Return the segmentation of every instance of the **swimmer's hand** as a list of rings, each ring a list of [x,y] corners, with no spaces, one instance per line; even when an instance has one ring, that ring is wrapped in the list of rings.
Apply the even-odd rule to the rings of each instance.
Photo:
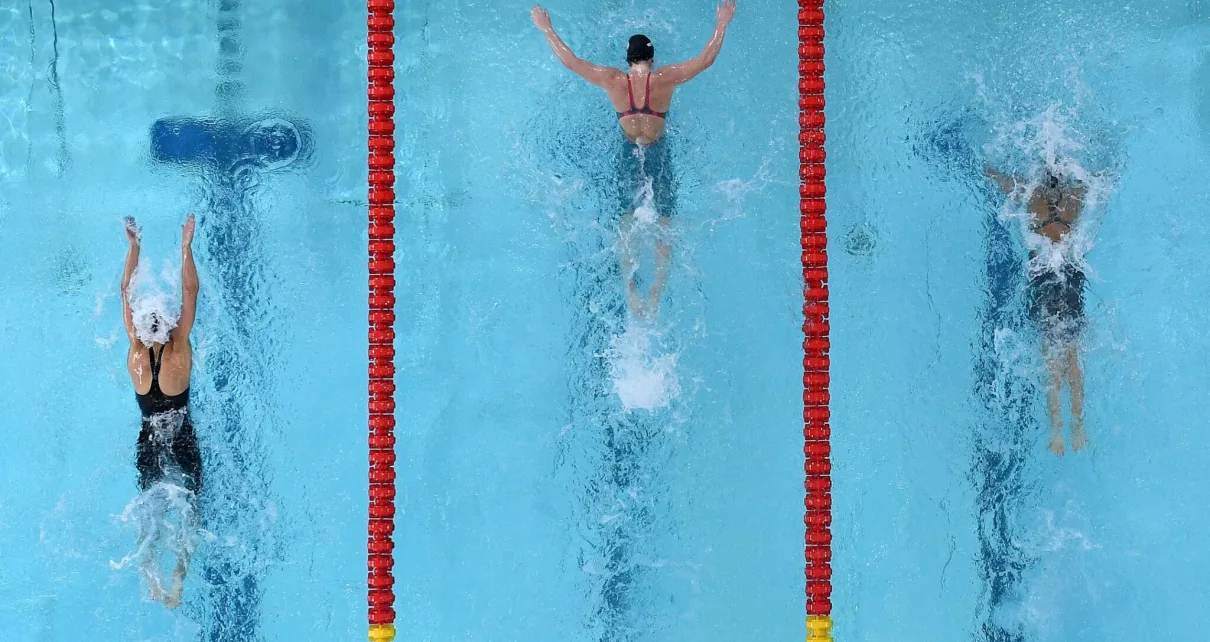
[[[124,227],[129,243],[133,246],[139,245],[140,239],[140,232],[134,218],[130,216],[126,216],[123,220]]]
[[[546,10],[539,5],[534,5],[531,10],[531,17],[536,27],[544,32],[552,29],[552,26],[550,17]]]
[[[188,218],[182,229],[182,246],[186,248],[190,247],[193,240],[195,225],[195,219],[193,214],[191,213]]]
[[[736,8],[736,4],[735,0],[725,0],[717,7],[717,18],[718,24],[725,26],[728,25],[733,18]]]

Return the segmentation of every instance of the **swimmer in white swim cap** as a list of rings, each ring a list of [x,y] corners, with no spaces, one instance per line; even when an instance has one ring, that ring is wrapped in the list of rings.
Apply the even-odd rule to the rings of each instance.
[[[196,516],[197,496],[202,486],[202,460],[199,445],[189,414],[189,393],[192,359],[189,336],[194,323],[199,282],[191,248],[196,222],[191,214],[182,228],[181,309],[174,321],[161,303],[154,303],[134,312],[131,305],[130,286],[139,263],[140,233],[132,217],[125,220],[129,245],[122,285],[124,323],[130,343],[127,364],[142,416],[142,426],[137,443],[136,465],[140,490],[145,492],[158,483],[171,483],[180,487],[190,503],[189,515]],[[173,608],[179,607],[191,551],[179,551],[171,586],[165,591],[156,572],[155,552],[161,529],[152,528],[140,534],[139,548],[145,552],[141,565],[142,574],[149,585],[151,598]]]

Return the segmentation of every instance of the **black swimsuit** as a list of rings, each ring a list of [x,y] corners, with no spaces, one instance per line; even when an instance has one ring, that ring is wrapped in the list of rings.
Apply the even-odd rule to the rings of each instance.
[[[1083,292],[1086,282],[1085,274],[1077,265],[1065,261],[1057,272],[1048,269],[1032,275],[1030,279],[1027,312],[1029,316],[1039,327],[1049,340],[1065,343],[1077,339],[1084,326],[1084,307]],[[1072,224],[1060,218],[1059,200],[1052,201],[1048,198],[1049,217],[1034,226],[1034,230],[1039,233],[1047,226],[1054,223],[1062,223],[1070,229]]]
[[[196,493],[202,485],[202,466],[199,446],[188,412],[189,388],[177,395],[166,395],[161,389],[158,381],[163,349],[158,360],[153,349],[148,348],[153,379],[147,394],[135,394],[142,414],[142,427],[138,438],[136,462],[139,475],[139,486],[143,490],[164,479],[171,473],[179,473],[183,479],[183,484],[187,489]]]

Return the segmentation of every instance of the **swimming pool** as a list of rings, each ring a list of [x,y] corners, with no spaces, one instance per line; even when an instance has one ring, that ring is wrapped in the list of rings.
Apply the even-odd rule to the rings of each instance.
[[[7,126],[0,131],[2,296],[3,420],[9,441],[0,476],[0,626],[17,639],[327,640],[365,636],[365,395],[364,6],[342,3],[293,12],[282,5],[222,1],[107,9],[38,5],[0,12],[4,67],[17,81],[0,100]],[[799,291],[797,271],[793,14],[749,9],[713,70],[677,95],[678,171],[692,178],[681,197],[674,271],[658,328],[627,334],[612,239],[616,201],[605,199],[598,151],[617,139],[606,103],[556,65],[522,7],[452,8],[410,2],[396,12],[399,144],[398,294],[399,446],[395,584],[399,639],[574,640],[780,639],[802,633]],[[146,601],[134,568],[110,566],[132,552],[134,534],[120,516],[135,493],[133,459],[137,417],[125,371],[118,288],[123,251],[121,216],[133,213],[144,227],[146,278],[173,292],[178,226],[191,209],[200,216],[196,251],[202,283],[193,388],[195,421],[206,456],[210,539],[203,541],[179,612]],[[667,58],[694,56],[710,34],[713,7],[567,4],[549,7],[568,40],[588,58],[616,62],[624,36],[643,28]],[[240,140],[284,131],[298,137],[301,154],[249,153]],[[208,158],[188,157],[200,147],[194,126],[218,135]],[[747,70],[746,56],[786,62],[766,73]]]
[[[1206,4],[1018,3],[1012,6],[893,2],[827,5],[835,524],[834,633],[842,640],[1098,640],[1127,629],[1157,640],[1194,640],[1210,559],[1195,536],[1210,487],[1196,472],[1210,445],[1198,419],[1206,414],[1198,307],[1205,299],[1204,144],[1209,130]],[[0,451],[0,630],[17,640],[318,640],[362,638],[365,624],[365,343],[364,6],[346,3],[309,6],[307,13],[225,0],[107,10],[34,4],[0,13],[0,65],[16,82],[0,92],[0,384],[6,448]],[[409,3],[397,9],[399,485],[394,576],[399,640],[793,640],[802,635],[801,303],[797,211],[794,5],[765,1],[742,5],[717,65],[678,93],[670,123],[682,183],[672,278],[658,325],[640,332],[627,325],[613,241],[617,226],[603,154],[617,138],[607,103],[553,60],[521,6]],[[133,568],[113,568],[134,546],[122,509],[133,499],[136,416],[125,371],[117,291],[123,249],[119,218],[133,213],[144,226],[148,276],[172,292],[177,227],[190,209],[199,213],[197,252],[202,281],[193,391],[212,492],[203,505],[211,520],[180,612],[146,601]],[[1085,362],[1090,450],[1058,459],[1046,451],[1039,354],[1021,305],[1026,272],[1018,222],[980,178],[983,159],[1022,170],[1055,147],[1107,177],[1086,233],[1091,280]],[[651,34],[661,60],[695,55],[713,23],[711,5],[566,2],[548,7],[564,38],[586,59],[615,62],[629,33]],[[152,147],[156,122],[187,126],[205,116],[227,124],[233,140],[287,132],[300,154],[264,151],[183,164],[179,146]]]
[[[1206,601],[1210,559],[1198,535],[1210,485],[1197,473],[1210,445],[1205,429],[1207,368],[1199,359],[1208,339],[1196,311],[1206,302],[1205,182],[1207,4],[1203,3],[920,3],[828,4],[829,155],[835,486],[835,630],[839,640],[1101,640],[1134,630],[1153,640],[1199,640],[1198,605]],[[1088,451],[1058,458],[1047,452],[1040,351],[1022,309],[1026,273],[1019,224],[979,175],[984,161],[1025,171],[1056,147],[1088,170],[1109,175],[1090,219],[1088,330],[1084,336]]]

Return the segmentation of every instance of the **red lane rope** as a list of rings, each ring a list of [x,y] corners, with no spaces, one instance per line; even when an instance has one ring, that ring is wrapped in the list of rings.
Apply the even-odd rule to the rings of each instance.
[[[824,79],[824,0],[799,0],[798,22],[799,26],[800,222],[804,290],[803,397],[804,406],[805,544],[806,608],[810,635],[830,639],[831,589],[831,495],[829,359],[829,306],[826,222]],[[811,619],[827,622],[827,631],[812,626]]]
[[[368,408],[369,446],[368,603],[372,639],[388,639],[394,635],[393,548],[395,482],[394,319],[394,200],[395,167],[394,148],[394,0],[368,0],[368,209],[369,253]]]

